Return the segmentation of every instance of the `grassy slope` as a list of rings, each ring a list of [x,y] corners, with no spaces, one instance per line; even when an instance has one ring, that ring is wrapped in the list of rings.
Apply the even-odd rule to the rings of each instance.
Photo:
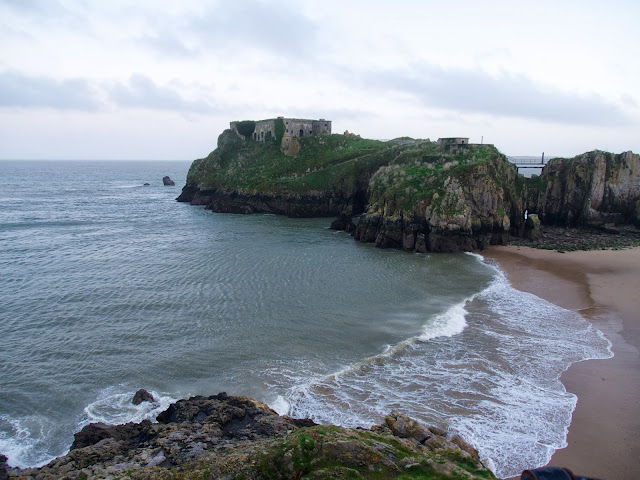
[[[401,210],[408,212],[414,211],[417,205],[440,207],[445,195],[445,187],[447,179],[456,178],[467,184],[473,181],[472,176],[475,169],[482,166],[493,166],[501,155],[495,147],[485,146],[467,149],[451,155],[445,155],[439,145],[431,143],[419,145],[406,150],[389,165],[382,168],[371,178],[371,203],[388,204],[392,202]],[[495,181],[502,181],[497,177]]]
[[[271,194],[287,192],[302,193],[312,190],[327,190],[354,187],[361,172],[369,168],[377,169],[377,165],[387,162],[385,152],[390,149],[385,142],[363,139],[341,135],[327,135],[299,139],[301,150],[296,156],[286,156],[275,143],[262,143],[242,140],[229,131],[225,131],[220,137],[217,149],[204,159],[196,160],[189,172],[188,183],[197,184],[201,189],[218,188],[243,191],[247,193],[262,193]]]

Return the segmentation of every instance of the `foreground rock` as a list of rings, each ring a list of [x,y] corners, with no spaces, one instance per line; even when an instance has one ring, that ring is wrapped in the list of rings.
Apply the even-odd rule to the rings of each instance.
[[[175,186],[175,182],[168,176],[164,176],[163,179],[163,184],[166,186]]]
[[[477,452],[457,435],[450,436],[436,428],[428,428],[409,418],[396,412],[387,417],[384,424],[367,430],[318,425],[309,420],[298,420],[278,415],[266,405],[246,397],[233,397],[223,393],[210,397],[195,397],[175,403],[158,416],[159,423],[144,422],[117,426],[89,425],[77,434],[71,452],[38,469],[8,469],[9,478],[130,478],[134,479],[209,478],[289,479],[294,478],[438,478],[496,478],[479,462]]]

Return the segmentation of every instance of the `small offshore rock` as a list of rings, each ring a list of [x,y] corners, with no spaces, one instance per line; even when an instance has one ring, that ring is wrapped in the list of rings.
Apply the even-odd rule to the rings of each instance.
[[[143,402],[155,402],[155,399],[151,393],[144,389],[139,389],[135,394],[132,400],[133,405],[138,405],[142,403]]]
[[[168,176],[164,176],[163,179],[163,184],[166,186],[175,186],[175,182]]]
[[[145,186],[150,186],[150,183],[146,182],[142,185]]]

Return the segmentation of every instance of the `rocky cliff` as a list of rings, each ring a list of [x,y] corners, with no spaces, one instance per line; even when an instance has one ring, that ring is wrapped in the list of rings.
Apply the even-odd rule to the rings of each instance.
[[[571,159],[554,159],[544,168],[541,176],[525,179],[497,148],[489,145],[469,145],[449,147],[425,140],[380,142],[347,135],[326,135],[298,139],[297,149],[284,151],[272,142],[245,141],[229,130],[220,135],[217,149],[206,158],[195,161],[190,169],[186,184],[178,200],[206,206],[217,212],[243,213],[266,212],[298,217],[339,216],[331,227],[351,231],[358,241],[374,243],[381,248],[397,248],[419,252],[452,252],[486,248],[492,244],[505,244],[514,236],[541,239],[545,225],[566,226],[600,226],[612,223],[634,223],[640,227],[640,162],[637,155],[630,152],[617,155],[598,151],[590,152]],[[351,218],[362,213],[357,229]],[[533,215],[525,222],[524,210]]]
[[[358,224],[355,234],[356,239],[366,242],[372,242],[381,247],[391,247],[420,252],[452,252],[486,248],[491,244],[505,244],[514,223],[520,226],[523,211],[516,188],[516,168],[493,147],[477,145],[459,150],[452,154],[423,155],[417,159],[406,161],[403,156],[415,156],[415,150],[404,151],[394,164],[379,169],[370,181],[369,196],[369,208]]]
[[[553,159],[544,168],[539,178],[535,178],[530,181],[528,187],[530,191],[527,197],[527,210],[538,214],[543,225],[582,226],[599,226],[607,224],[634,224],[640,228],[640,156],[629,151],[618,155],[596,150],[568,159]]]
[[[196,397],[173,404],[157,417],[158,423],[147,421],[116,426],[92,424],[77,433],[70,452],[38,469],[8,469],[0,454],[0,477],[27,479],[87,478],[174,479],[240,478],[251,479],[336,478],[368,478],[383,479],[398,478],[479,479],[496,478],[480,461],[477,452],[459,436],[433,427],[428,428],[409,418],[396,412],[386,417],[384,424],[367,430],[318,425],[309,420],[297,420],[279,415],[264,404],[245,397],[233,397],[223,393],[210,397]]]

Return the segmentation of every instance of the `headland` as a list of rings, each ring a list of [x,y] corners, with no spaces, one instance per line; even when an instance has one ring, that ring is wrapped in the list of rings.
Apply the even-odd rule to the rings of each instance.
[[[356,240],[385,248],[393,248],[422,253],[467,251],[508,244],[511,237],[539,242],[543,226],[616,230],[620,224],[640,228],[640,197],[637,186],[640,179],[640,156],[631,152],[616,154],[596,150],[568,159],[554,158],[545,165],[540,176],[526,178],[518,173],[517,167],[493,145],[469,143],[467,138],[446,138],[436,141],[404,137],[386,142],[363,139],[353,134],[331,134],[330,121],[279,118],[270,120],[231,122],[231,127],[220,134],[217,148],[206,157],[193,162],[179,200],[220,212],[235,213],[271,213],[296,217],[338,217],[332,228],[350,231]]]

